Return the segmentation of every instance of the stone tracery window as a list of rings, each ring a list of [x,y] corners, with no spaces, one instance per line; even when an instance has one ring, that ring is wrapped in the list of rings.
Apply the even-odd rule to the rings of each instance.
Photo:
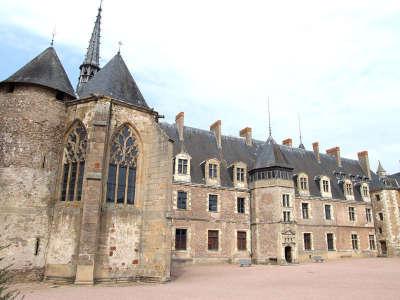
[[[84,172],[87,141],[87,133],[85,128],[82,123],[77,122],[70,130],[64,149],[63,170],[62,188],[61,195],[61,201],[80,201],[82,194],[82,188]]]
[[[132,127],[124,125],[114,137],[111,143],[109,168],[108,172],[107,191],[106,201],[108,202],[126,204],[134,204],[135,188],[137,161],[138,151],[137,142],[134,136]]]

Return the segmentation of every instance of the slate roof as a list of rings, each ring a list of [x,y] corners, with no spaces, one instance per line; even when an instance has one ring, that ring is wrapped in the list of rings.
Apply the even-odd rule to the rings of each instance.
[[[319,183],[318,180],[319,176],[324,175],[328,176],[331,180],[331,185],[332,195],[334,199],[345,199],[341,182],[341,175],[351,175],[357,178],[366,177],[358,161],[344,158],[342,158],[342,167],[338,167],[335,158],[325,154],[320,154],[320,164],[316,159],[313,151],[254,140],[252,146],[246,145],[245,139],[227,136],[222,136],[221,141],[222,145],[222,149],[218,149],[215,137],[213,133],[209,131],[184,126],[184,142],[179,141],[178,131],[175,124],[160,123],[161,127],[174,143],[174,156],[183,150],[191,156],[191,182],[205,184],[204,171],[200,164],[209,158],[216,158],[221,161],[221,185],[227,187],[233,187],[232,172],[228,167],[233,163],[237,161],[241,161],[247,164],[248,170],[255,169],[259,167],[266,167],[280,165],[284,162],[285,167],[293,168],[293,174],[306,173],[309,179],[310,196],[320,197]],[[359,189],[355,187],[354,192],[355,198],[358,202],[362,200]],[[265,165],[260,163],[265,161]]]
[[[57,54],[53,47],[49,47],[7,79],[1,83],[24,83],[35,84],[54,89],[55,90],[63,92],[76,99],[74,90],[62,64],[59,59]]]
[[[92,94],[100,94],[138,106],[149,108],[134,80],[119,52],[99,71],[95,74],[93,78],[78,89],[78,94],[81,98],[89,96]]]
[[[258,169],[274,167],[280,167],[292,169],[286,157],[281,150],[278,144],[275,143],[273,139],[268,139],[267,142],[260,147],[259,148],[256,155],[256,163],[253,169]]]

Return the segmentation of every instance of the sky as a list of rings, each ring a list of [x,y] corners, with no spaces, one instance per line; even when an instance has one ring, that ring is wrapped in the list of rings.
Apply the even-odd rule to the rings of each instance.
[[[357,151],[368,150],[372,169],[376,170],[379,159],[389,173],[400,172],[400,140],[398,123],[400,108],[400,1],[383,0],[289,1],[181,0],[152,0],[140,1],[104,0],[102,13],[101,64],[107,63],[118,51],[118,42],[122,41],[121,53],[148,104],[165,117],[165,121],[173,123],[178,112],[185,111],[185,125],[205,129],[218,119],[222,120],[222,132],[227,135],[238,136],[240,129],[248,126],[253,128],[253,138],[266,141],[268,133],[267,98],[270,97],[272,132],[276,142],[291,137],[297,147],[299,143],[298,115],[300,116],[303,142],[307,149],[312,149],[311,143],[319,140],[321,152],[338,145],[343,157],[357,159]],[[74,87],[75,86],[94,23],[100,0],[77,1],[35,0],[0,0],[0,80],[5,79],[35,56],[48,47],[55,27],[55,47]]]

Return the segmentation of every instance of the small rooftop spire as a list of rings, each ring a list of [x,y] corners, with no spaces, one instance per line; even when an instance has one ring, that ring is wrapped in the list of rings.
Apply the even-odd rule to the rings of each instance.
[[[52,37],[50,45],[52,48],[54,45],[54,41],[56,33],[56,27],[54,26],[52,34]]]
[[[91,37],[85,58],[83,62],[80,67],[81,72],[80,73],[78,84],[78,89],[84,84],[90,80],[100,69],[100,65],[99,61],[100,55],[100,32],[101,18],[102,6],[103,0],[101,0],[93,31]]]
[[[386,171],[383,167],[380,161],[378,161],[377,175],[380,177],[386,177]]]
[[[121,46],[123,45],[122,41],[119,41],[118,43],[119,47],[118,50],[118,54],[122,53],[121,52]]]
[[[301,125],[300,114],[298,114],[298,118],[299,134],[300,141],[299,148],[301,149],[305,149],[305,147],[302,141],[302,136]]]
[[[270,108],[270,104],[269,95],[268,98],[267,102],[268,110],[268,123],[269,135],[267,141],[267,143],[271,144],[269,143],[275,144],[275,141],[272,136],[271,119]]]

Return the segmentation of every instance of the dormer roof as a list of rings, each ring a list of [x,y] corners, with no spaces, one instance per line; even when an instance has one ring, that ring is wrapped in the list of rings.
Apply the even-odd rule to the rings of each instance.
[[[95,74],[93,78],[79,89],[78,93],[81,98],[89,96],[93,94],[100,94],[138,106],[149,108],[126,65],[119,52],[96,74]]]
[[[62,64],[59,59],[58,55],[53,47],[49,47],[7,79],[1,83],[19,83],[34,84],[46,87],[65,93],[76,99],[74,90]]]

